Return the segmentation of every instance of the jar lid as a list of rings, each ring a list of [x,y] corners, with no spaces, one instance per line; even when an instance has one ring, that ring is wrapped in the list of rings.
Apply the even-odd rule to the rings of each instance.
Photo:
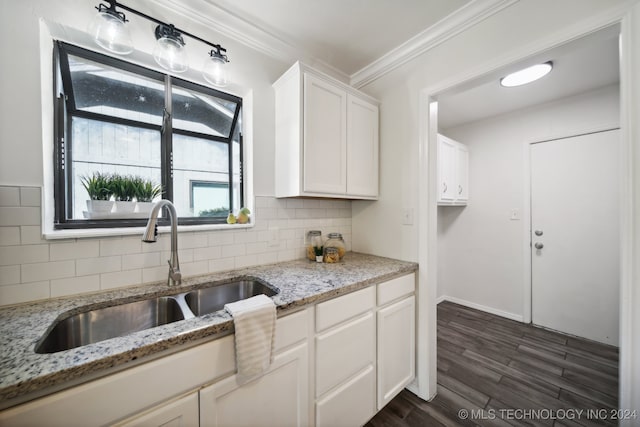
[[[319,230],[311,230],[306,234],[309,236],[321,236],[322,232]]]
[[[343,239],[342,235],[341,233],[333,232],[327,235],[329,239]]]

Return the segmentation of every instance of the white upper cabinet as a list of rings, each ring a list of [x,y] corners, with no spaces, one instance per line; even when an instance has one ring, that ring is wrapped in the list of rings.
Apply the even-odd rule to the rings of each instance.
[[[298,62],[275,83],[276,145],[276,175],[275,179],[276,197],[293,197],[302,196],[359,199],[376,199],[378,195],[378,105],[377,101],[336,80],[305,66]]]
[[[438,135],[438,204],[443,206],[450,205],[466,205],[469,197],[469,188],[468,176],[469,156],[468,149],[465,145],[439,134]]]

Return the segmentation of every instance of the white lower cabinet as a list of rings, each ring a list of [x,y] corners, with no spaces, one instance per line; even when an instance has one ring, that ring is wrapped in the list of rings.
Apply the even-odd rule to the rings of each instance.
[[[376,373],[373,365],[369,365],[365,369],[352,378],[347,381],[321,398],[317,400],[316,407],[316,426],[339,427],[350,427],[363,425],[376,413],[374,393],[376,382]]]
[[[257,426],[290,427],[308,425],[309,417],[308,349],[306,342],[276,356],[270,370],[259,378],[243,385],[238,385],[235,375],[202,389],[200,393],[200,425],[210,427],[253,427]]]
[[[415,378],[415,298],[412,296],[380,309],[377,314],[378,342],[377,355],[378,397],[377,395],[378,410],[382,409],[389,402],[407,385]]]
[[[133,417],[121,423],[116,424],[117,427],[190,427],[199,425],[199,410],[198,391],[194,392],[170,402],[166,402],[147,412]]]
[[[363,425],[415,377],[415,274],[411,274],[335,298],[277,320],[273,365],[262,377],[241,385],[237,384],[235,372],[235,352],[233,336],[226,336],[21,405],[0,411],[0,426],[85,426],[94,425],[190,427],[195,426],[273,426],[284,427],[311,426],[326,427]]]

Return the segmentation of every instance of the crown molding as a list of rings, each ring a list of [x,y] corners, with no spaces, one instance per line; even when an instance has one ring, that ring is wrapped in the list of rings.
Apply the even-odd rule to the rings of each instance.
[[[220,34],[268,56],[286,62],[287,66],[299,60],[311,65],[332,76],[346,83],[350,82],[350,76],[346,73],[325,62],[311,56],[275,35],[261,28],[239,16],[207,0],[199,0],[186,2],[171,0],[155,0],[155,3],[175,14],[202,25]]]
[[[356,88],[360,88],[370,83],[447,40],[517,2],[519,0],[472,0],[471,2],[442,19],[432,26],[402,44],[350,76],[350,84]]]

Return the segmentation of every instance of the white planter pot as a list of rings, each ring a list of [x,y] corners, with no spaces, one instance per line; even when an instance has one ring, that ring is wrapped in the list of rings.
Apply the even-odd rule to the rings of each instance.
[[[112,210],[114,205],[114,201],[108,200],[88,200],[86,201],[88,212],[92,213],[109,214]]]
[[[135,212],[137,213],[141,213],[148,214],[150,213],[155,203],[151,202],[136,202]]]
[[[133,213],[135,209],[135,204],[137,203],[130,201],[116,201],[115,203],[114,212],[118,214],[124,214]]]

